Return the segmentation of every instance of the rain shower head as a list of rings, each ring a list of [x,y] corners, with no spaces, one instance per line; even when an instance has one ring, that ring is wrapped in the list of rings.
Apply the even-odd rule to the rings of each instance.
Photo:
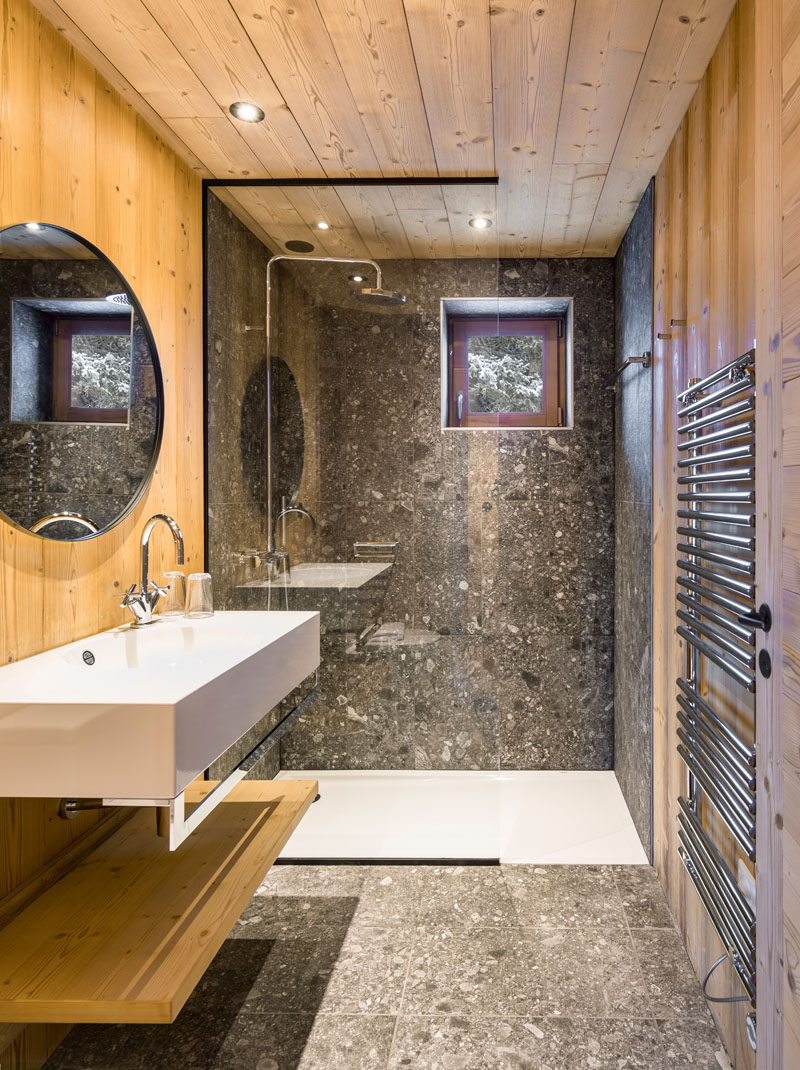
[[[405,303],[407,299],[405,294],[380,288],[364,288],[356,296],[366,302],[371,302],[384,305],[400,305]]]

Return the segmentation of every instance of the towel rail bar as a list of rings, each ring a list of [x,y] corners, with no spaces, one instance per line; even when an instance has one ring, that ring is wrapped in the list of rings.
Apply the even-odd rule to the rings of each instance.
[[[677,428],[677,434],[691,434],[722,420],[729,419],[754,411],[754,401],[753,397],[749,397],[696,418]]]
[[[743,378],[749,374],[746,369],[755,364],[755,349],[751,349],[740,357],[702,379],[690,384],[686,389],[678,394],[678,400],[682,401],[686,398],[705,392],[709,387],[726,378],[733,381],[739,377]]]

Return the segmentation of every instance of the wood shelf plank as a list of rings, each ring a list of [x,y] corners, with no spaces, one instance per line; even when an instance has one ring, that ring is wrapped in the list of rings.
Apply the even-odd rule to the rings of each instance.
[[[242,781],[176,852],[169,853],[166,840],[156,836],[154,811],[142,809],[60,881],[44,893],[0,931],[0,1022],[172,1023],[316,795],[317,781]],[[198,802],[216,784],[199,781],[186,791],[189,802]]]

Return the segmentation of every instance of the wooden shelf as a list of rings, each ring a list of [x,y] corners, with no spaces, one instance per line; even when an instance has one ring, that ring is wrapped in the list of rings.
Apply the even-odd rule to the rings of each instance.
[[[317,793],[317,781],[242,781],[176,852],[169,853],[166,841],[156,836],[154,810],[141,809],[112,836],[0,931],[0,1022],[170,1023],[174,1020],[241,913]],[[196,803],[216,784],[200,781],[187,790],[187,799]]]

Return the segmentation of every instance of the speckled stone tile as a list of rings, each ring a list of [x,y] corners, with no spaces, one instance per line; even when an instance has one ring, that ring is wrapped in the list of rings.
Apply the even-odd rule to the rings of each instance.
[[[587,433],[588,429],[584,426],[584,433],[570,438],[565,432],[552,432],[548,438],[549,450],[549,479],[552,496],[560,499],[577,513],[582,511],[586,492],[586,473],[591,472],[593,500],[610,504],[613,500],[614,482],[614,468],[613,447],[609,448],[609,441],[605,433],[614,425],[610,414],[614,411],[610,409],[606,413],[604,425],[592,429],[595,433]],[[607,406],[614,403],[600,397],[600,404]]]
[[[666,929],[632,929],[631,934],[642,971],[646,979],[652,1011],[655,1017],[666,1019],[704,1016],[706,1006],[698,979],[695,975],[680,935],[674,928]]]
[[[603,928],[625,928],[626,922],[621,900],[610,867],[590,865],[584,866],[538,866],[521,864],[501,866],[516,910],[519,924],[555,928],[570,928],[596,926]]]
[[[346,653],[346,702],[342,711],[346,719],[341,726],[355,730],[378,731],[388,734],[393,731],[400,737],[413,731],[414,711],[413,668],[411,659],[404,648],[392,648],[373,650],[349,647]]]
[[[84,1025],[73,1028],[66,1038],[45,1063],[43,1070],[145,1070],[153,1064],[149,1060],[151,1055],[130,1027],[113,1025],[109,1026],[92,1026]],[[147,1030],[155,1027],[139,1027]]]
[[[686,1018],[678,1020],[664,1020],[657,1023],[665,1050],[665,1065],[668,1070],[683,1070],[690,1067],[694,1070],[730,1070],[731,1065],[724,1047],[709,1015],[699,1018]]]
[[[351,927],[344,942],[320,1008],[323,1013],[345,1013],[396,1014],[399,1010],[413,947],[413,930],[397,927],[359,925]]]
[[[511,769],[610,769],[613,764],[612,726],[613,722],[613,639],[609,636],[581,636],[558,635],[542,641],[537,635],[506,637],[495,641],[494,649],[501,680],[500,722],[500,767]]]
[[[498,432],[487,429],[472,431],[450,431],[453,443],[453,465],[455,498],[460,499],[471,499],[484,500],[493,498],[498,492],[499,478]]]
[[[530,942],[519,929],[474,929],[467,933],[438,932],[418,933],[411,961],[402,1009],[402,1015],[428,1015],[447,1014],[493,1016],[530,1014],[536,988],[532,975]]]
[[[650,1015],[646,987],[628,935],[618,930],[475,929],[468,933],[417,936],[403,1007],[403,1015],[428,1014],[574,1016],[597,1017],[642,1017]]]
[[[498,465],[497,498],[507,500],[549,497],[550,487],[548,472],[549,452],[547,442],[548,431],[530,430],[498,431]]]
[[[510,1018],[489,1019],[454,1016],[447,1017],[409,1017],[399,1019],[389,1067],[393,1070],[507,1070],[664,1070],[662,1039],[652,1021],[633,1019],[614,1021],[596,1019]]]
[[[615,389],[615,629],[617,654],[615,660],[615,765],[620,786],[645,849],[650,854],[652,830],[651,799],[652,792],[651,597],[651,541],[653,370],[635,366],[624,373],[624,383]],[[615,325],[617,361],[653,349],[652,265],[653,261],[653,186],[650,182],[615,258]]]
[[[500,866],[427,866],[419,868],[418,885],[420,904],[418,923],[430,932],[455,931],[477,927],[486,928],[490,927],[509,928],[517,923],[516,912]]]
[[[242,1009],[247,1013],[290,1012],[316,1011],[320,1013],[351,1014],[396,1014],[399,1007],[412,949],[412,931],[403,928],[358,925],[340,933],[329,928],[316,937],[277,939],[273,948]]]
[[[345,769],[414,769],[415,754],[409,731],[399,734],[394,732],[370,731],[361,732],[357,740],[358,746],[354,747],[355,734],[351,731],[347,732],[328,731],[312,731],[307,727],[294,727],[281,741],[281,768],[338,770]]]
[[[255,1015],[246,1014],[239,1017],[220,1050],[211,1070],[364,1070],[385,1070],[395,1028],[395,1018],[390,1016],[336,1015],[299,1015],[277,1014]]]
[[[345,559],[352,560],[353,544],[357,541],[395,541],[399,543],[399,551],[391,570],[382,574],[363,587],[349,593],[351,603],[362,602],[362,617],[360,623],[364,626],[379,619],[385,621],[396,620],[410,622],[413,611],[415,550],[414,533],[414,503],[410,500],[395,501],[387,497],[374,497],[354,503],[346,510],[342,520],[344,535]]]
[[[290,896],[272,896],[268,894],[258,894],[248,905],[229,934],[229,938],[239,940],[257,939],[304,938],[310,933],[321,933],[327,930],[346,931],[354,919],[359,903],[358,895]]]
[[[616,506],[615,635],[614,683],[615,695],[615,772],[636,828],[648,854],[650,850],[652,791],[652,705],[651,686],[652,664],[651,601],[651,507],[649,503],[636,503],[617,500]]]
[[[322,694],[318,700],[287,734],[282,741],[281,757],[284,768],[413,768],[414,706],[409,658],[400,650],[388,650],[374,653],[363,650],[348,654],[329,641],[322,656]]]
[[[463,634],[467,632],[469,621],[479,613],[481,589],[481,535],[479,510],[449,502],[417,502],[414,511],[414,552],[415,558],[414,617],[421,625],[446,634]]]
[[[415,704],[415,730],[414,737],[415,769],[487,769],[496,767],[498,720],[498,706],[495,694],[495,668],[490,649],[479,639],[458,637],[443,637],[435,644],[415,651],[413,657],[413,680]]]
[[[301,935],[325,926],[346,927],[352,924],[377,924],[383,926],[411,926],[416,922],[420,907],[419,896],[420,874],[425,867],[336,865],[332,866],[277,865],[272,868],[234,930],[233,936],[247,936],[252,932],[261,935],[295,934]]]
[[[529,1013],[548,1016],[612,1018],[621,1017],[649,1017],[650,1011],[646,985],[628,933],[620,929],[542,929],[526,930],[530,957],[532,991]]]
[[[519,635],[547,635],[552,631],[554,620],[553,608],[555,595],[549,564],[551,533],[547,500],[532,499],[520,501],[485,502],[482,509],[483,593],[483,633]]]
[[[675,928],[675,923],[656,873],[651,866],[614,866],[613,872],[618,891],[621,896],[627,922],[631,928]]]
[[[429,362],[419,364],[414,380],[413,445],[413,492],[416,501],[452,500],[455,494],[454,443],[453,433],[441,428],[441,399],[438,393],[430,389],[431,370]]]
[[[347,358],[345,403],[340,428],[347,442],[344,490],[349,501],[360,500],[376,495],[396,500],[412,497],[413,443],[408,433],[413,415],[412,379],[410,369],[394,360],[381,362],[378,367],[366,368],[357,360],[358,350],[351,349]]]

